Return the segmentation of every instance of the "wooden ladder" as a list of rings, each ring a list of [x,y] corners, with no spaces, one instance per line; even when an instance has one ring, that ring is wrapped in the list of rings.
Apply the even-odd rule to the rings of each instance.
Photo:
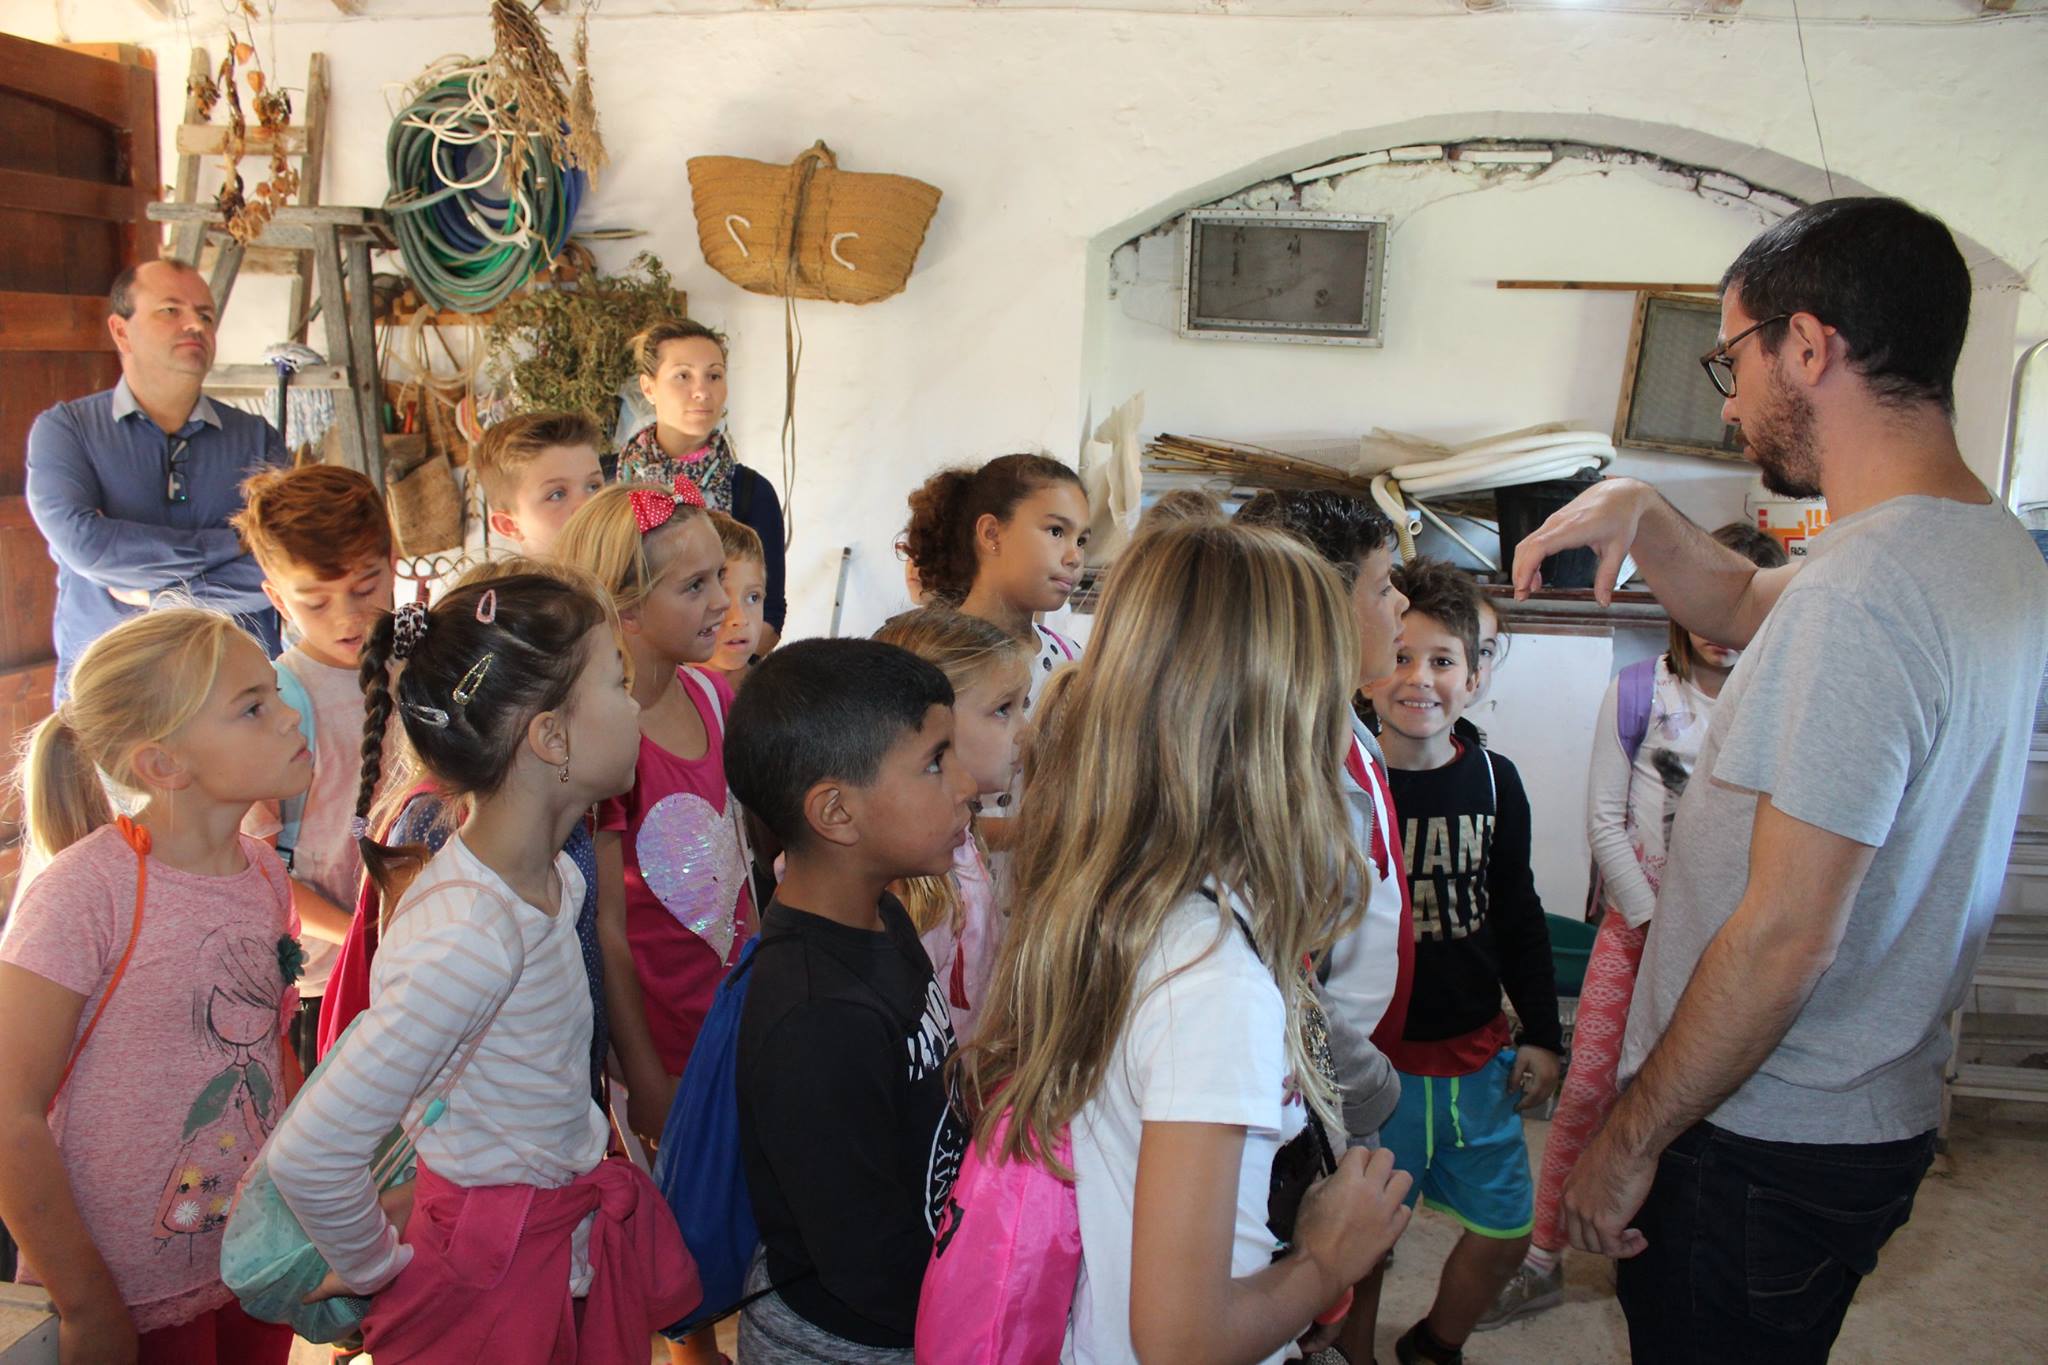
[[[336,421],[343,461],[383,488],[382,407],[373,323],[371,250],[396,248],[387,215],[379,208],[323,205],[318,203],[324,158],[327,90],[326,54],[315,53],[310,57],[304,120],[272,133],[250,127],[244,147],[249,156],[268,157],[276,136],[287,154],[301,157],[300,188],[294,204],[278,209],[251,243],[235,241],[215,203],[198,198],[202,159],[221,153],[229,131],[224,126],[199,122],[199,103],[188,93],[185,121],[177,131],[178,164],[173,201],[149,205],[148,218],[171,226],[170,257],[206,270],[218,313],[223,318],[241,272],[292,275],[288,339],[305,340],[315,299],[322,323],[327,365],[300,369],[287,377],[290,387],[337,390]],[[278,372],[268,364],[216,365],[204,385],[209,393],[234,397],[275,392]],[[212,74],[206,50],[193,49],[190,70],[195,78]]]

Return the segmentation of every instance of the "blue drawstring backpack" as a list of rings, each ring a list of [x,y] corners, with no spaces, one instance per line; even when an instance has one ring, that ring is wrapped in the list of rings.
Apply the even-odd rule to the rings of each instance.
[[[664,1335],[676,1340],[745,1306],[745,1281],[760,1241],[740,1152],[736,1066],[738,1038],[751,966],[762,941],[759,937],[746,942],[734,967],[720,985],[691,1052],[660,1138],[653,1178],[676,1219],[702,1286],[701,1304],[687,1317],[664,1330]]]

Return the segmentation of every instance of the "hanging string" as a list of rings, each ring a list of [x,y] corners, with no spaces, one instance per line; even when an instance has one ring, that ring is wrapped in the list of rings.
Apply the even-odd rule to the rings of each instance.
[[[1792,0],[1794,24],[1805,87],[1822,165],[1830,198],[1835,197],[1835,189],[1814,96],[1813,83],[1804,43],[1803,22],[1798,5],[1798,0]]]

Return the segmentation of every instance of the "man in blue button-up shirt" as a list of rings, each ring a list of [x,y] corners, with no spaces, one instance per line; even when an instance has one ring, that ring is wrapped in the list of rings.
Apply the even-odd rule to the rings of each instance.
[[[55,629],[58,699],[65,697],[71,666],[94,639],[166,591],[233,612],[276,654],[278,622],[262,591],[262,573],[227,520],[241,505],[240,484],[256,467],[289,462],[281,437],[265,420],[207,399],[200,390],[215,355],[216,309],[206,280],[190,266],[162,259],[125,271],[111,290],[109,326],[124,374],[114,389],[58,404],[37,417],[27,442],[27,499],[32,516],[47,541],[58,571]]]

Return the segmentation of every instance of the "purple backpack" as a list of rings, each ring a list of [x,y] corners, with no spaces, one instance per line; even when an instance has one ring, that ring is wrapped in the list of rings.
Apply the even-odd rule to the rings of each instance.
[[[1619,674],[1616,722],[1616,737],[1628,761],[1632,765],[1646,737],[1653,701],[1657,656],[1625,667]],[[1585,917],[1587,924],[1597,924],[1605,912],[1604,879],[1595,859],[1592,866]]]

